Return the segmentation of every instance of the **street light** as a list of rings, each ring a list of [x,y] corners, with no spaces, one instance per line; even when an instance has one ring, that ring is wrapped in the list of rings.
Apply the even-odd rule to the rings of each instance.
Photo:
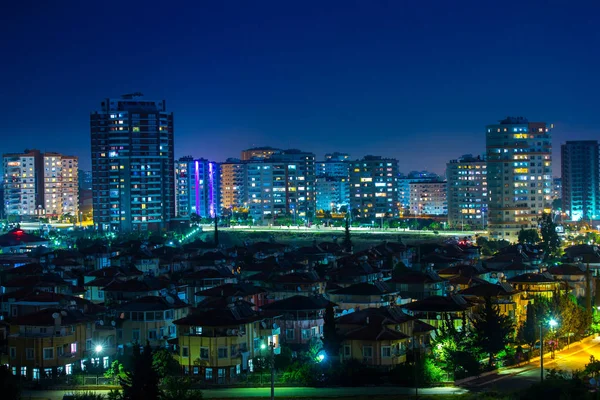
[[[540,372],[541,382],[545,381],[544,380],[544,352],[543,331],[543,322],[540,322]],[[554,329],[557,325],[558,327],[558,322],[554,319],[552,317],[548,323],[551,328]]]
[[[269,343],[270,355],[269,361],[271,374],[271,400],[274,400],[274,374],[275,370],[274,361],[274,343]],[[263,342],[260,347],[263,350],[267,348],[267,345]]]
[[[96,385],[100,384],[99,383],[99,370],[101,363],[100,352],[101,354],[103,350],[103,346],[99,344],[94,347],[94,350],[97,356],[98,361],[98,365],[96,368]]]

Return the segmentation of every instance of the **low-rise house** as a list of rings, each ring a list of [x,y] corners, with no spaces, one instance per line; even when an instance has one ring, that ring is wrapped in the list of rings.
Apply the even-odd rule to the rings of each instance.
[[[576,297],[581,298],[585,297],[586,291],[586,267],[582,264],[561,264],[561,265],[550,267],[547,272],[554,277],[554,279],[568,284],[571,289],[571,293]],[[595,291],[595,285],[591,285],[591,290]]]
[[[0,235],[0,252],[10,254],[30,252],[40,246],[49,247],[49,240],[30,234],[19,228],[15,228],[6,233],[7,234]]]
[[[268,291],[264,288],[246,283],[230,283],[200,291],[195,293],[196,304],[200,308],[213,308],[212,304],[217,300],[225,299],[226,302],[233,303],[236,301],[244,301],[252,304],[254,309],[257,310],[268,302],[267,297]]]
[[[188,314],[189,305],[181,301],[178,297],[165,293],[160,296],[145,296],[114,307],[116,314],[116,334],[117,346],[120,351],[129,346],[136,344],[143,345],[147,343],[154,347],[167,347],[167,341],[176,337],[176,327],[172,322]]]
[[[62,374],[69,374],[82,369],[85,361],[97,356],[94,351],[96,345],[92,342],[94,325],[92,318],[86,316],[79,311],[56,308],[47,308],[34,313],[15,318],[11,322],[8,344],[9,353],[7,357],[3,358],[2,363],[7,364],[14,374],[33,380],[55,377]],[[109,361],[108,356],[104,362],[104,356],[100,355],[105,366],[108,366]]]
[[[392,289],[386,282],[380,281],[372,283],[359,283],[345,287],[332,290],[328,293],[330,300],[338,305],[337,312],[341,315],[365,309],[392,306],[400,303],[399,291]]]
[[[295,350],[304,349],[313,338],[321,338],[323,331],[324,316],[325,310],[329,305],[337,306],[321,296],[307,296],[297,295],[262,306],[262,309],[269,312],[273,311],[281,314],[280,325],[282,332],[282,342]]]
[[[411,349],[421,349],[429,345],[430,333],[434,328],[408,315],[396,307],[382,307],[380,308],[369,308],[342,316],[336,320],[336,326],[342,339],[340,351],[341,360],[346,361],[352,359],[356,359],[368,365],[372,366],[389,368],[405,362],[407,351]]]
[[[265,284],[269,286],[270,291],[275,299],[281,299],[289,297],[299,294],[308,295],[323,295],[325,292],[325,281],[319,277],[316,271],[312,270],[303,271],[271,276],[269,280]]]
[[[392,287],[404,298],[419,300],[433,296],[441,296],[445,294],[446,290],[446,281],[439,276],[435,271],[429,269],[424,272],[412,270],[407,270],[404,272],[396,275],[388,282],[391,288]]]
[[[535,296],[541,296],[551,298],[557,291],[566,289],[564,283],[555,279],[549,272],[545,272],[541,273],[528,273],[513,277],[507,280],[515,289],[523,292],[523,298],[528,299]]]
[[[526,308],[529,301],[522,299],[520,292],[514,288],[509,283],[503,282],[498,284],[488,283],[476,285],[460,291],[457,293],[466,298],[476,298],[480,302],[474,309],[476,311],[482,308],[485,303],[485,298],[490,298],[494,304],[498,307],[499,312],[503,315],[509,316],[518,327],[526,317]]]
[[[474,304],[461,295],[452,295],[450,296],[433,296],[413,302],[404,304],[400,306],[405,311],[422,321],[437,328],[441,327],[443,321],[452,321],[457,328],[461,329],[464,321],[468,321],[472,314],[472,309]]]
[[[590,268],[593,272],[594,276],[599,277],[600,275],[600,249],[598,245],[591,245],[584,244],[580,245],[576,245],[565,248],[565,255],[568,261],[572,263],[574,262],[578,263],[582,263],[587,266],[589,265]]]
[[[280,346],[279,329],[273,319],[255,311],[247,303],[234,303],[223,309],[195,310],[185,317],[173,322],[177,327],[177,338],[178,360],[185,374],[199,375],[206,383],[216,383],[220,384],[234,382],[242,372],[253,370],[252,358],[262,354],[262,345],[272,345],[278,354]]]

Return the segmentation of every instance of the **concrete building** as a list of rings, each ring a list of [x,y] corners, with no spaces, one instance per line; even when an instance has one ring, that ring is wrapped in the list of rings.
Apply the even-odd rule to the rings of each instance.
[[[238,159],[229,159],[220,164],[220,188],[221,210],[232,210],[236,208],[247,207],[246,178],[246,163],[245,163]]]
[[[398,165],[397,160],[378,156],[365,156],[362,160],[358,160],[350,162],[349,174],[350,176],[350,204],[351,212],[357,217],[365,220],[379,218],[393,218],[398,216],[398,196],[397,187]]]
[[[93,212],[94,224],[97,229],[115,231],[158,231],[167,227],[168,222],[175,216],[174,143],[173,113],[168,112],[165,101],[144,100],[139,93],[122,96],[120,99],[106,99],[101,102],[100,110],[93,112],[90,117],[91,135],[93,190]]]
[[[487,177],[489,198],[489,231],[492,238],[516,241],[521,228],[528,229],[537,228],[539,219],[545,210],[550,211],[552,196],[552,159],[551,126],[543,122],[530,122],[524,117],[508,117],[497,124],[487,125],[486,142]]]
[[[554,177],[553,180],[553,187],[552,196],[553,200],[556,199],[562,199],[562,178],[560,177]]]
[[[257,147],[249,149],[243,150],[241,153],[241,160],[246,161],[256,159],[268,159],[274,154],[280,153],[282,150],[266,146],[264,147]]]
[[[42,155],[39,150],[31,150],[21,154],[19,153],[3,154],[3,164],[4,178],[3,182],[4,194],[4,211],[7,218],[14,218],[17,220],[30,218],[34,218],[40,213],[44,203],[43,194],[43,163]]]
[[[43,175],[44,197],[44,205],[45,213],[50,217],[57,217],[68,214],[78,219],[79,206],[78,173],[78,157],[66,156],[56,153],[43,153]]]
[[[453,227],[462,227],[467,224],[476,229],[484,229],[486,224],[487,206],[488,201],[487,180],[487,165],[484,159],[478,156],[465,155],[458,159],[450,161],[447,165],[446,173],[447,181],[448,224]]]
[[[562,195],[563,211],[566,212],[570,220],[574,221],[596,219],[600,219],[600,164],[599,145],[597,140],[589,140],[585,141],[568,141],[561,146],[562,164],[561,163],[562,181]]]
[[[316,206],[317,210],[330,211],[338,212],[340,208],[349,204],[349,179],[346,177],[331,177],[324,175],[316,177]]]
[[[400,215],[410,215],[410,183],[414,182],[433,181],[438,181],[442,179],[437,174],[426,171],[412,171],[406,176],[403,174],[399,174],[397,181],[399,206]]]
[[[11,215],[19,219],[31,219],[42,216],[55,217],[60,217],[68,214],[76,218],[79,212],[78,167],[78,158],[57,153],[42,153],[37,150],[32,150],[22,154],[5,154],[3,163],[4,171],[4,207],[6,215]]]
[[[448,211],[447,202],[447,182],[439,180],[441,181],[418,181],[410,183],[410,191],[411,195],[410,204],[410,213],[415,216],[436,216],[447,215]]]
[[[188,217],[195,213],[203,218],[213,218],[220,214],[220,176],[218,164],[204,159],[194,159],[189,156],[180,158],[175,164],[176,174],[176,201],[175,208],[177,217]]]

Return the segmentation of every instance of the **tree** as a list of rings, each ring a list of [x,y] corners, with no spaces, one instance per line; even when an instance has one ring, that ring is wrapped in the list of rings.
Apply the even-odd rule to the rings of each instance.
[[[479,349],[473,342],[473,336],[467,325],[465,320],[461,329],[457,329],[452,319],[448,316],[436,331],[436,335],[433,341],[433,353],[439,366],[449,375],[455,379],[459,377],[475,375],[479,373]]]
[[[139,346],[133,345],[133,366],[132,370],[125,373],[125,377],[119,379],[123,390],[123,400],[155,399],[159,399],[159,377],[153,365],[152,349],[148,343],[144,348],[144,352],[140,352]]]
[[[203,399],[202,391],[192,389],[192,383],[189,378],[179,377],[166,377],[161,383],[160,387],[161,391],[160,396],[160,400],[199,400]]]
[[[526,319],[521,328],[519,335],[523,341],[531,346],[533,346],[539,337],[538,325],[538,321],[534,304],[530,303],[527,307],[526,314]]]
[[[351,238],[350,227],[350,220],[348,216],[346,216],[345,223],[345,234],[344,239],[342,244],[344,248],[347,252],[352,252],[352,247],[353,247]]]
[[[561,243],[560,238],[556,230],[557,225],[553,222],[551,214],[543,213],[540,222],[540,230],[542,238],[542,244],[545,254],[546,259],[557,256],[560,248]]]
[[[497,353],[503,350],[510,341],[514,331],[514,327],[513,323],[509,317],[501,314],[498,307],[493,304],[490,297],[486,297],[485,301],[485,305],[482,311],[476,317],[473,321],[473,329],[475,333],[475,344],[490,356],[488,362],[490,368],[493,364],[494,358]]]
[[[522,227],[519,233],[518,240],[519,244],[535,244],[539,242],[540,238],[537,230],[535,229],[528,229],[526,230]]]
[[[333,306],[330,302],[325,311],[323,330],[323,347],[328,357],[339,357],[339,350],[341,342],[339,334],[337,333],[334,310]]]
[[[153,352],[152,359],[152,365],[154,369],[158,375],[161,379],[166,377],[170,375],[175,375],[180,373],[180,364],[176,361],[171,352],[164,348],[161,348]]]

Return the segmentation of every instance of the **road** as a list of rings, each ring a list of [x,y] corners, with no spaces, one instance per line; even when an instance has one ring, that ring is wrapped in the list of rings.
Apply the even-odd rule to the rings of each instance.
[[[275,397],[278,399],[295,398],[305,398],[309,399],[363,396],[405,396],[414,395],[414,388],[392,387],[385,387],[325,388],[291,387],[283,387],[275,389]],[[270,398],[270,388],[266,387],[264,388],[245,388],[223,389],[213,389],[201,390],[205,399],[250,398]],[[61,400],[63,395],[72,392],[59,390],[54,391],[48,390],[40,391],[25,391],[22,396],[22,399],[28,399]],[[419,394],[424,395],[456,395],[466,393],[466,389],[451,387],[441,387],[439,388],[425,388],[419,389]],[[93,392],[101,394],[107,394],[108,390],[97,390]]]
[[[535,383],[540,381],[540,366],[539,357],[537,359],[522,367],[502,369],[496,373],[467,382],[462,386],[470,390],[479,391],[488,391],[511,392],[524,389]],[[557,369],[570,372],[577,370],[584,370],[585,364],[589,363],[590,355],[600,358],[600,338],[589,337],[555,354],[555,360],[551,359],[550,353],[546,353],[544,359],[544,370]]]
[[[486,231],[443,231],[441,230],[437,233],[427,230],[416,230],[393,228],[385,229],[365,227],[351,227],[352,234],[386,234],[399,235],[397,234],[413,235],[462,237],[467,236],[473,236],[476,234],[486,234]],[[229,230],[233,231],[268,232],[288,231],[295,232],[327,232],[343,234],[345,227],[318,227],[314,225],[310,227],[300,226],[250,226],[236,226],[218,229],[225,231]],[[213,229],[213,225],[200,225],[207,230]]]

